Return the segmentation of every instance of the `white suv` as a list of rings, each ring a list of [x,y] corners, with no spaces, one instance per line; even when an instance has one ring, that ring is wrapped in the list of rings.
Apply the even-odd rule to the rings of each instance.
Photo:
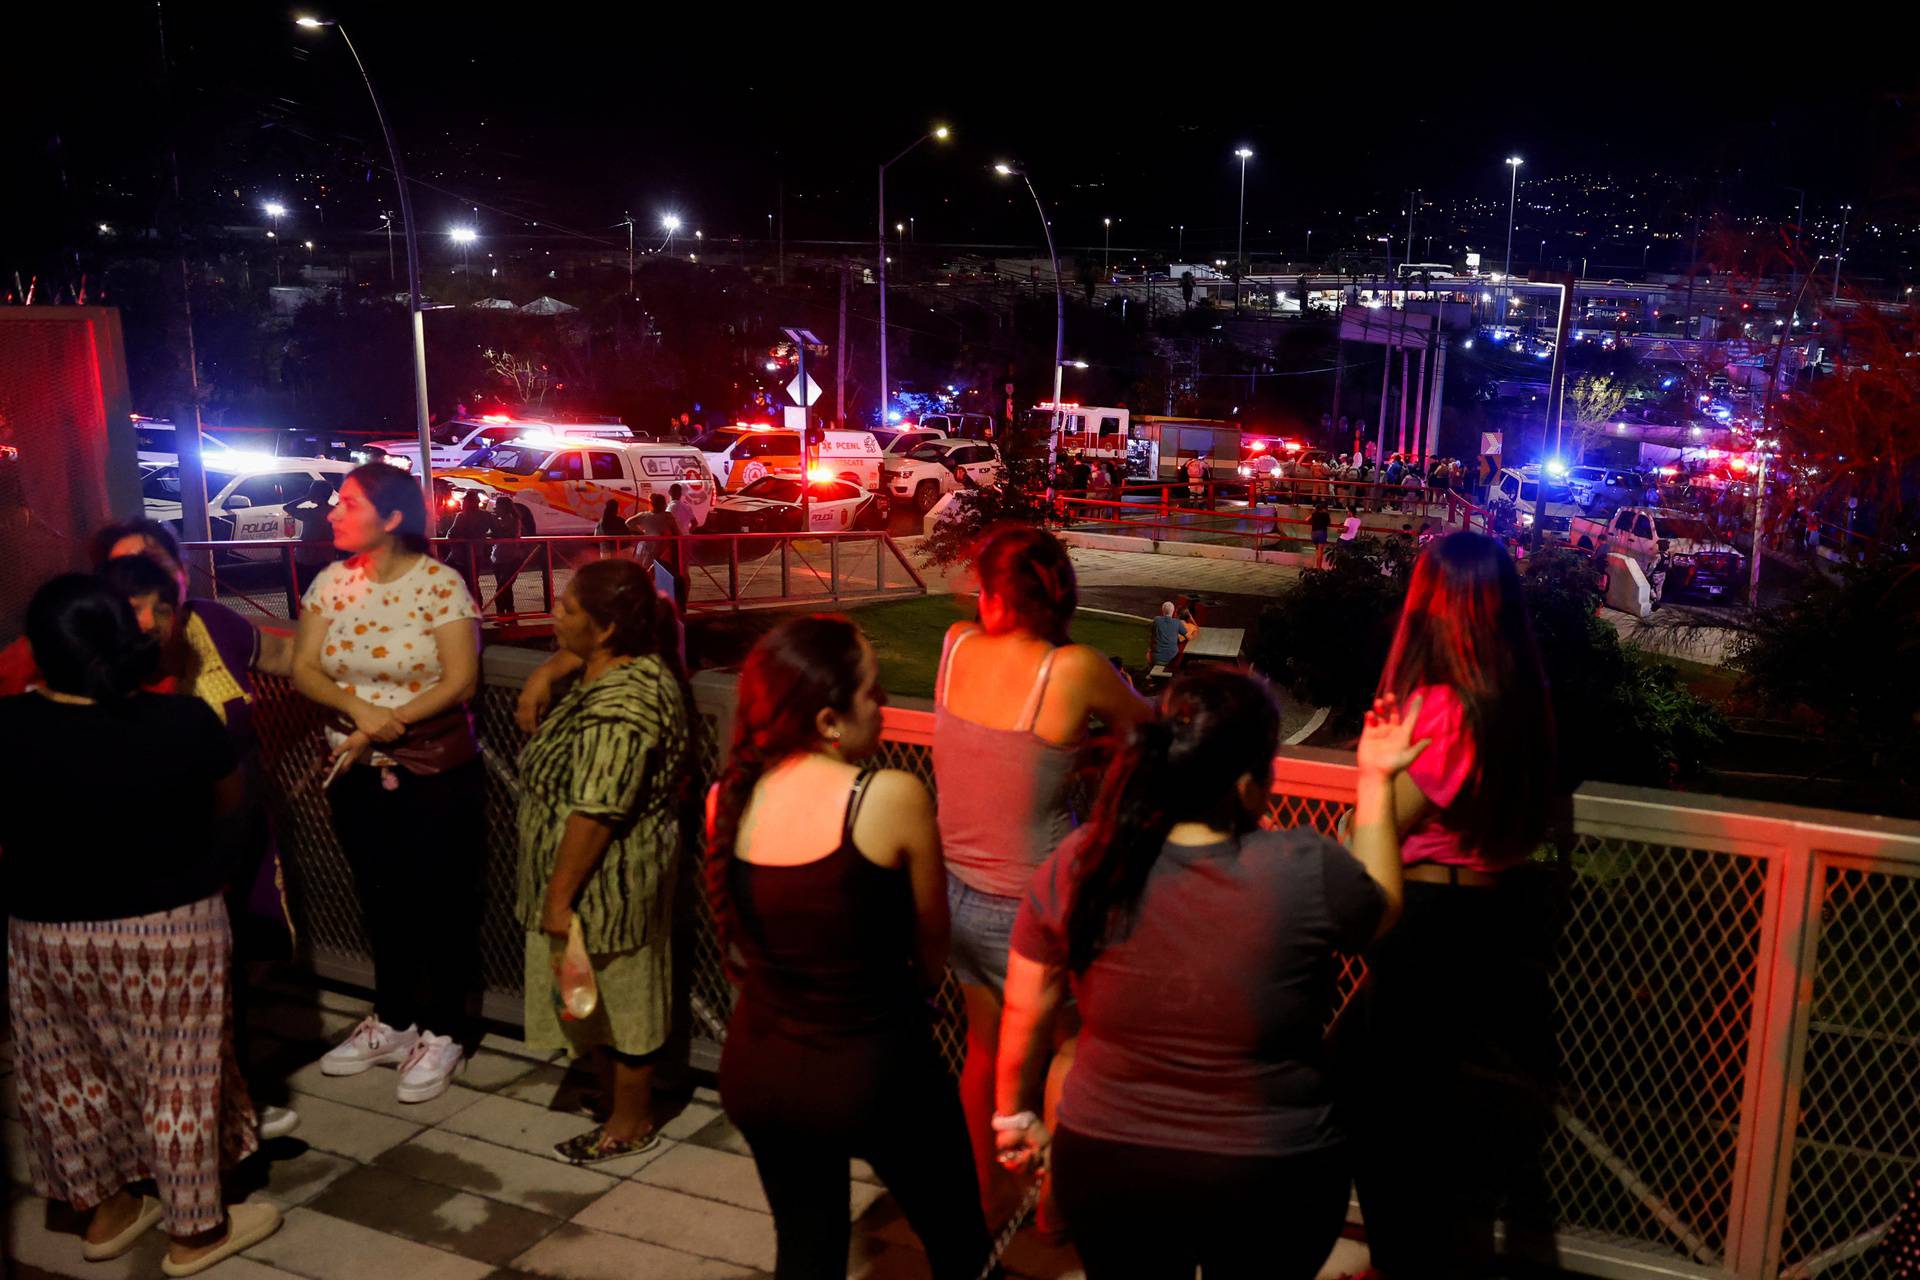
[[[944,493],[964,488],[997,486],[1004,479],[1005,468],[995,445],[964,439],[944,438],[915,445],[904,457],[887,461],[882,477],[883,490],[893,502],[910,501],[920,514],[930,511]]]

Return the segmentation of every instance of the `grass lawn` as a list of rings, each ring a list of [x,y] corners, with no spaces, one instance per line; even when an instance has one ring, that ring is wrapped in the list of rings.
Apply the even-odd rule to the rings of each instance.
[[[932,699],[943,634],[952,623],[974,617],[973,597],[961,595],[931,595],[920,598],[880,603],[848,611],[873,643],[880,666],[882,685],[891,695]],[[1077,617],[1070,633],[1075,642],[1087,644],[1111,656],[1118,655],[1127,666],[1138,666],[1144,658],[1148,629],[1145,624],[1083,613]]]
[[[973,597],[965,595],[931,595],[850,608],[843,611],[861,627],[877,651],[882,686],[893,696],[931,699],[944,633],[953,622],[974,617]],[[737,615],[695,617],[689,626],[698,664],[708,666],[735,667],[755,640],[794,613],[784,611],[748,611]],[[1072,639],[1121,658],[1129,666],[1139,666],[1145,655],[1147,624],[1082,613],[1072,628]]]

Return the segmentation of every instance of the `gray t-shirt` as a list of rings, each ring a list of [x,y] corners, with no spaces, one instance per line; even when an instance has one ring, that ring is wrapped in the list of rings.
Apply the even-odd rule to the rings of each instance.
[[[1204,846],[1165,845],[1149,877],[1131,930],[1110,939],[1085,972],[1070,979],[1083,1022],[1075,1064],[1062,1097],[1059,1120],[1079,1134],[1120,1142],[1246,1156],[1278,1156],[1323,1148],[1340,1142],[1321,1041],[1333,1011],[1336,953],[1356,954],[1373,939],[1385,899],[1357,860],[1337,843],[1312,831],[1256,831],[1236,841]],[[1086,827],[1070,835],[1035,873],[1012,934],[1012,950],[1040,964],[1065,965],[1073,862],[1090,832]]]
[[[1178,617],[1160,615],[1153,620],[1151,654],[1154,664],[1164,664],[1172,661],[1179,655],[1179,642],[1184,632],[1184,625]]]

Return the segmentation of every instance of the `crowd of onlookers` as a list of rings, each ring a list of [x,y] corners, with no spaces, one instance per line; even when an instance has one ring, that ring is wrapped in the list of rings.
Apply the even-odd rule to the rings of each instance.
[[[946,634],[935,694],[932,790],[915,774],[875,767],[886,697],[872,645],[843,617],[797,617],[766,635],[744,662],[725,766],[709,788],[699,774],[679,612],[640,560],[617,556],[580,567],[555,605],[556,652],[522,690],[514,911],[525,931],[525,1039],[593,1063],[603,1080],[594,1120],[556,1153],[592,1165],[657,1143],[656,1077],[676,1070],[687,893],[704,893],[739,994],[725,1036],[719,1096],[750,1149],[776,1223],[779,1276],[842,1275],[847,1264],[849,1159],[866,1159],[890,1190],[941,1280],[973,1280],[990,1261],[989,1228],[1040,1178],[1039,1229],[1074,1241],[1091,1277],[1310,1276],[1329,1253],[1357,1184],[1376,1268],[1386,1276],[1483,1275],[1504,1213],[1510,1246],[1551,1215],[1537,1177],[1554,1059],[1546,987],[1550,887],[1529,863],[1554,796],[1551,712],[1512,558],[1491,538],[1455,532],[1420,548],[1396,637],[1358,741],[1355,804],[1338,838],[1269,819],[1279,713],[1258,679],[1226,669],[1183,672],[1151,703],[1098,651],[1070,641],[1078,587],[1067,551],[1045,531],[1006,526],[977,547],[978,616]],[[455,1080],[474,1041],[485,789],[469,704],[478,682],[478,605],[461,569],[430,555],[428,514],[415,481],[377,462],[352,472],[328,518],[337,557],[311,576],[290,642],[186,594],[177,546],[164,528],[137,521],[104,533],[90,573],[57,577],[33,598],[23,648],[0,656],[0,735],[34,748],[0,776],[14,1052],[33,1185],[87,1213],[86,1256],[117,1257],[155,1224],[169,1235],[168,1275],[193,1274],[276,1229],[271,1206],[224,1203],[222,1171],[298,1121],[239,1070],[236,990],[286,948],[286,913],[250,718],[257,673],[285,674],[324,722],[320,786],[355,880],[375,968],[374,1010],[319,1060],[328,1075],[391,1066],[400,1102],[431,1100]],[[936,1047],[933,996],[950,972],[963,992],[967,1054],[957,1082]],[[1343,1009],[1334,996],[1339,957],[1365,956],[1369,978]]]

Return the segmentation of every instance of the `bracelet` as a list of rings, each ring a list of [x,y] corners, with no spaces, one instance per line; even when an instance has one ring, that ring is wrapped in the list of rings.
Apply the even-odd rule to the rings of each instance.
[[[992,1117],[991,1126],[995,1132],[1014,1132],[1028,1130],[1040,1122],[1039,1117],[1030,1109],[1009,1115],[996,1114]]]

